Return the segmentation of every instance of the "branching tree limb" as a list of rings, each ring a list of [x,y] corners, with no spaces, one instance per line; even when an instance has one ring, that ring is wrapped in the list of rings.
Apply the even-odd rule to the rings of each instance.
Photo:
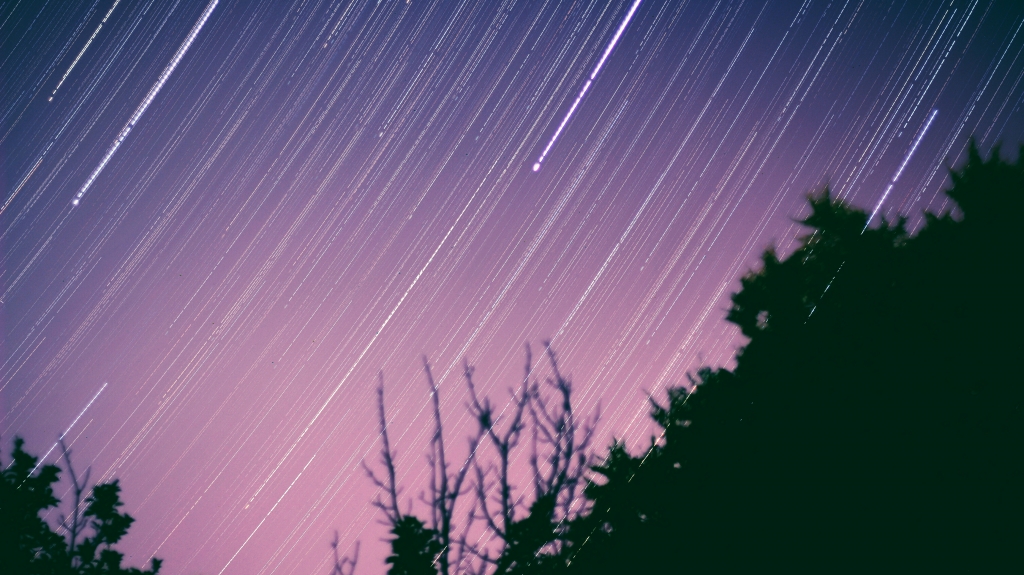
[[[524,414],[531,397],[529,383],[532,367],[531,351],[527,345],[526,352],[526,361],[523,379],[519,391],[510,390],[513,407],[510,421],[503,432],[497,429],[497,417],[488,398],[479,399],[473,379],[473,367],[464,362],[464,375],[471,398],[470,411],[479,424],[480,431],[486,434],[497,454],[497,466],[491,465],[485,468],[476,459],[474,463],[477,480],[476,490],[478,502],[485,523],[503,542],[503,548],[508,545],[508,532],[516,517],[516,502],[513,498],[512,487],[509,475],[510,454],[518,445],[524,426]],[[498,514],[497,520],[489,509],[487,504],[489,487],[486,477],[491,473],[496,474]]]
[[[62,456],[66,464],[68,473],[71,479],[72,495],[73,499],[70,517],[60,516],[60,525],[68,534],[68,552],[73,562],[78,563],[79,559],[75,554],[79,539],[83,533],[87,523],[83,515],[82,496],[85,492],[88,484],[91,468],[87,468],[83,477],[80,481],[74,469],[70,458],[71,454],[70,450],[63,441],[63,437],[59,437],[58,441],[62,451]]]
[[[406,515],[399,511],[394,452],[389,440],[383,397],[383,375],[378,386],[378,415],[382,444],[380,460],[384,470],[381,477],[363,463],[369,478],[382,492],[373,502],[383,513],[393,535],[390,573],[506,573],[533,561],[537,554],[560,551],[561,525],[581,511],[575,504],[582,479],[592,461],[589,451],[598,415],[579,423],[572,408],[572,383],[560,373],[555,353],[544,343],[553,374],[542,384],[533,380],[532,352],[527,344],[523,378],[517,389],[509,389],[510,403],[497,413],[489,398],[479,395],[472,365],[464,361],[463,374],[469,395],[467,410],[476,422],[476,429],[469,435],[467,455],[456,470],[450,467],[440,406],[439,387],[425,356],[422,361],[429,390],[434,425],[426,458],[430,473],[427,489],[419,498],[430,508],[429,529],[409,511]],[[533,483],[533,501],[515,488],[514,452],[521,443],[525,431],[532,440],[527,474],[521,478]],[[456,508],[462,495],[473,494],[462,525],[455,525]],[[485,437],[495,456],[483,461],[479,451]],[[466,477],[473,470],[472,486],[466,489]],[[334,575],[347,575],[336,569]]]
[[[348,556],[340,557],[338,553],[339,536],[337,531],[335,530],[333,539],[331,545],[333,552],[333,558],[334,564],[330,575],[354,575],[356,565],[358,560],[360,545],[357,540],[352,557]]]
[[[559,553],[565,523],[581,511],[576,504],[584,474],[593,462],[589,452],[599,413],[581,423],[577,419],[572,406],[572,383],[560,371],[555,353],[545,341],[545,350],[553,374],[542,383],[535,380],[531,383],[534,368],[530,349],[527,345],[524,374],[520,390],[509,390],[511,412],[506,418],[506,427],[501,431],[489,400],[479,398],[472,377],[472,369],[467,366],[466,377],[471,399],[470,411],[485,431],[495,452],[495,459],[485,464],[479,457],[474,461],[478,517],[500,543],[497,555],[492,557],[486,549],[475,551],[482,562],[493,564],[495,573],[511,572],[534,560],[540,552]],[[530,435],[529,475],[533,486],[533,496],[528,512],[522,513],[528,498],[515,491],[511,475],[512,454],[528,427]]]
[[[572,382],[560,372],[555,352],[551,348],[549,342],[545,342],[545,348],[552,370],[552,377],[546,379],[544,384],[554,392],[554,398],[549,400],[535,387],[530,408],[533,436],[531,462],[536,500],[546,496],[553,497],[558,508],[561,522],[570,517],[584,474],[592,462],[588,455],[600,415],[600,405],[596,408],[593,416],[579,424],[572,407]]]
[[[393,528],[402,518],[398,505],[398,491],[395,478],[394,454],[390,445],[387,430],[387,422],[384,404],[384,388],[383,373],[379,372],[378,377],[379,381],[377,391],[377,398],[380,436],[382,440],[381,461],[385,469],[386,477],[382,479],[378,477],[370,467],[364,461],[362,465],[372,483],[386,494],[386,500],[379,495],[372,501],[373,505],[379,508],[385,515],[387,523]]]
[[[424,356],[423,361],[425,376],[430,387],[435,429],[431,442],[431,452],[427,459],[431,469],[432,526],[439,536],[442,549],[435,561],[441,573],[449,574],[449,559],[452,546],[452,521],[457,500],[463,493],[462,486],[468,471],[472,464],[483,430],[470,437],[467,456],[460,468],[455,473],[449,474],[445,452],[444,438],[438,387],[432,373],[428,360]],[[465,540],[464,532],[457,540]],[[457,556],[464,555],[461,548]]]
[[[41,514],[60,503],[53,493],[53,485],[59,482],[60,469],[54,464],[45,465],[36,473],[42,462],[22,450],[23,440],[15,438],[11,466],[0,466],[0,573],[46,573],[74,575],[94,574],[121,575],[157,575],[162,562],[157,558],[151,558],[149,570],[122,566],[123,554],[113,547],[127,534],[135,519],[120,509],[125,505],[120,496],[121,488],[118,479],[89,487],[89,469],[81,476],[75,472],[69,448],[59,436],[58,441],[71,485],[71,508],[66,516],[61,513],[59,526],[54,530]]]

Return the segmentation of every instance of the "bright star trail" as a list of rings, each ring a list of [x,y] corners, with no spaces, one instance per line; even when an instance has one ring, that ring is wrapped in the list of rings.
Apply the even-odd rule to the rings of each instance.
[[[58,90],[70,74],[98,34],[121,0],[115,0],[97,27],[73,60],[68,68],[54,88],[48,100],[52,101]]]
[[[533,166],[533,171],[539,171],[546,157],[575,112],[602,68],[628,26],[642,0],[635,0],[629,11],[624,18],[610,41],[600,59],[595,66],[575,99]]]
[[[188,36],[179,48],[154,85],[150,89],[146,96],[123,128],[100,162],[87,179],[72,201],[77,206],[84,195],[92,185],[149,107],[192,44],[202,29],[210,15],[218,4],[218,0],[212,0]]]
[[[104,383],[96,393],[89,401],[82,410],[71,423],[64,432],[61,433],[59,439],[63,439],[77,423],[102,392],[107,386],[107,383]],[[33,470],[33,472],[46,462],[54,449],[58,446],[59,442],[55,442],[50,448],[40,459]]]
[[[615,436],[640,449],[649,439],[648,399],[701,365],[728,365],[743,339],[724,319],[729,295],[769,244],[785,253],[802,232],[794,220],[807,214],[806,195],[828,184],[838,197],[889,221],[903,213],[914,230],[925,211],[950,209],[942,192],[973,134],[984,152],[1000,141],[1008,153],[1024,140],[1024,6],[1007,0],[722,2],[330,0],[99,0],[87,2],[10,2],[0,7],[0,327],[0,446],[8,454],[14,434],[25,437],[29,451],[56,461],[61,435],[95,479],[120,478],[127,511],[137,519],[123,545],[130,566],[161,556],[166,574],[329,574],[330,542],[337,528],[343,554],[361,540],[360,573],[384,572],[385,538],[360,461],[377,457],[375,384],[382,369],[404,497],[415,498],[428,480],[429,398],[419,359],[427,355],[438,378],[453,451],[465,448],[463,357],[475,364],[480,390],[501,404],[522,373],[523,343],[550,339],[578,388],[579,413],[602,405],[601,446]]]
[[[918,133],[902,161],[886,187],[884,192],[872,210],[862,233],[868,229],[903,172],[933,122],[938,114],[938,109],[932,109],[928,117],[923,126]]]

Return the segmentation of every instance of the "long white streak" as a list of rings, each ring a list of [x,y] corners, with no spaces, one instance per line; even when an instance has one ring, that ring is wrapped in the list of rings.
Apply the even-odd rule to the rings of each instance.
[[[938,113],[938,108],[933,108],[922,129],[919,131],[906,155],[895,173],[882,196],[874,208],[862,232],[866,230],[877,214],[914,153],[936,117]]]
[[[93,33],[73,61],[56,86],[48,99],[51,102],[54,96],[89,47],[120,2],[122,0],[116,0]]]
[[[64,438],[99,396],[106,387],[107,387],[108,383],[104,382],[101,387],[78,415],[67,428],[67,429],[59,435],[60,439]],[[59,442],[55,442],[47,452],[39,460],[30,473],[34,473],[50,454],[57,446]]]
[[[77,205],[129,134],[135,125],[146,111],[176,67],[184,56],[212,13],[220,0],[211,0],[204,12],[176,53],[130,119],[124,127],[99,164],[94,170],[72,201],[72,205]]]
[[[41,155],[35,164],[20,181],[14,191],[0,208],[0,216],[8,207],[27,182],[30,177],[34,174],[40,165],[43,159]]]
[[[539,171],[541,165],[573,115],[595,79],[631,21],[642,0],[635,0],[633,4],[610,41],[601,57],[595,66],[587,80],[556,130],[533,166],[533,172]]]

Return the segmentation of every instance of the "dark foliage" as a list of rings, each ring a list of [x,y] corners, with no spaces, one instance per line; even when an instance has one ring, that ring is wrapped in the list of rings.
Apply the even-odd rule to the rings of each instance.
[[[37,459],[23,451],[23,439],[15,438],[11,464],[0,473],[0,555],[7,570],[16,573],[46,572],[55,563],[65,557],[64,539],[51,531],[48,524],[40,517],[40,513],[59,504],[51,486],[58,480],[59,468],[53,465],[44,466],[37,473],[33,474]]]
[[[422,521],[415,516],[407,515],[401,517],[392,528],[391,533],[395,536],[392,540],[392,554],[385,561],[392,566],[388,571],[388,575],[434,575],[438,572],[437,561],[442,549],[438,533],[434,530],[425,527]]]
[[[962,218],[929,215],[921,233],[909,237],[902,220],[865,229],[868,216],[833,199],[827,190],[810,200],[811,214],[802,222],[813,230],[793,254],[781,261],[771,249],[764,254],[762,269],[745,277],[728,316],[751,341],[739,354],[735,371],[700,369],[689,388],[669,389],[667,405],[653,405],[652,416],[664,431],[648,452],[634,457],[615,444],[588,493],[594,511],[572,525],[568,571],[586,573],[748,571],[893,571],[986,572],[1021,568],[1024,419],[1019,358],[1022,318],[1015,268],[1021,257],[1021,206],[1024,195],[1024,148],[1015,164],[1000,161],[998,149],[985,161],[972,143],[965,168],[953,173],[950,194],[962,211]]]
[[[686,386],[669,389],[666,404],[652,403],[652,417],[662,430],[645,452],[634,456],[616,441],[587,488],[583,513],[555,515],[558,502],[540,489],[528,513],[493,529],[505,542],[497,558],[485,557],[487,573],[862,572],[1019,572],[1022,567],[1024,492],[1024,394],[1018,358],[1024,321],[1016,268],[1022,254],[1021,224],[1024,195],[1024,147],[1014,164],[1000,160],[998,148],[985,161],[972,142],[966,166],[952,173],[949,194],[961,213],[927,214],[920,232],[911,237],[902,219],[870,226],[869,215],[832,198],[829,189],[809,198],[811,214],[801,222],[812,230],[792,254],[781,260],[772,248],[763,253],[761,269],[744,277],[727,316],[749,339],[733,370],[701,368]],[[421,557],[437,538],[417,520],[410,557]],[[490,430],[489,409],[477,409],[483,431]],[[486,511],[485,482],[478,481],[479,500]]]
[[[121,566],[124,555],[112,548],[127,532],[134,519],[121,511],[120,488],[118,480],[94,486],[90,496],[81,501],[87,479],[80,483],[71,466],[69,453],[65,448],[65,458],[72,481],[73,506],[68,517],[62,518],[61,528],[55,532],[42,516],[48,509],[57,507],[61,502],[53,494],[53,485],[59,481],[60,469],[55,465],[44,465],[36,471],[37,458],[25,452],[21,438],[15,438],[11,464],[0,473],[0,564],[5,575],[157,575],[162,561],[153,557],[150,569],[145,571]]]

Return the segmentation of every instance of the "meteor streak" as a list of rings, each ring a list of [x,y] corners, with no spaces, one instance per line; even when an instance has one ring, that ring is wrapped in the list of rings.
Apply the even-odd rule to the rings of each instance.
[[[868,228],[901,175],[918,146],[927,132],[938,113],[938,109],[933,107],[925,123],[914,139],[910,148],[891,180],[882,196],[872,211],[861,232],[862,235]],[[845,259],[840,265],[822,293],[822,297],[828,291],[846,262]],[[813,315],[818,305],[814,305],[808,315],[808,319]]]
[[[633,4],[610,41],[600,59],[589,76],[570,108],[533,166],[533,172],[539,171],[541,165],[573,115],[595,79],[631,21],[642,0],[635,0]]]
[[[933,108],[923,127],[916,136],[911,146],[899,167],[891,180],[882,196],[872,211],[870,216],[866,223],[862,233],[866,230],[875,217],[914,153],[936,117],[938,113],[938,108]]]
[[[63,433],[60,434],[59,438],[63,439],[65,435],[69,432],[94,402],[106,387],[109,384],[105,381],[101,387],[78,415]],[[59,442],[59,439],[39,460],[33,469],[30,474],[35,472],[57,446]]]
[[[167,80],[186,53],[217,5],[220,0],[211,0],[202,15],[176,53],[170,62],[165,68],[156,82],[151,88],[142,102],[123,128],[98,165],[72,200],[72,204],[77,206],[82,198],[102,171],[157,95]]]

